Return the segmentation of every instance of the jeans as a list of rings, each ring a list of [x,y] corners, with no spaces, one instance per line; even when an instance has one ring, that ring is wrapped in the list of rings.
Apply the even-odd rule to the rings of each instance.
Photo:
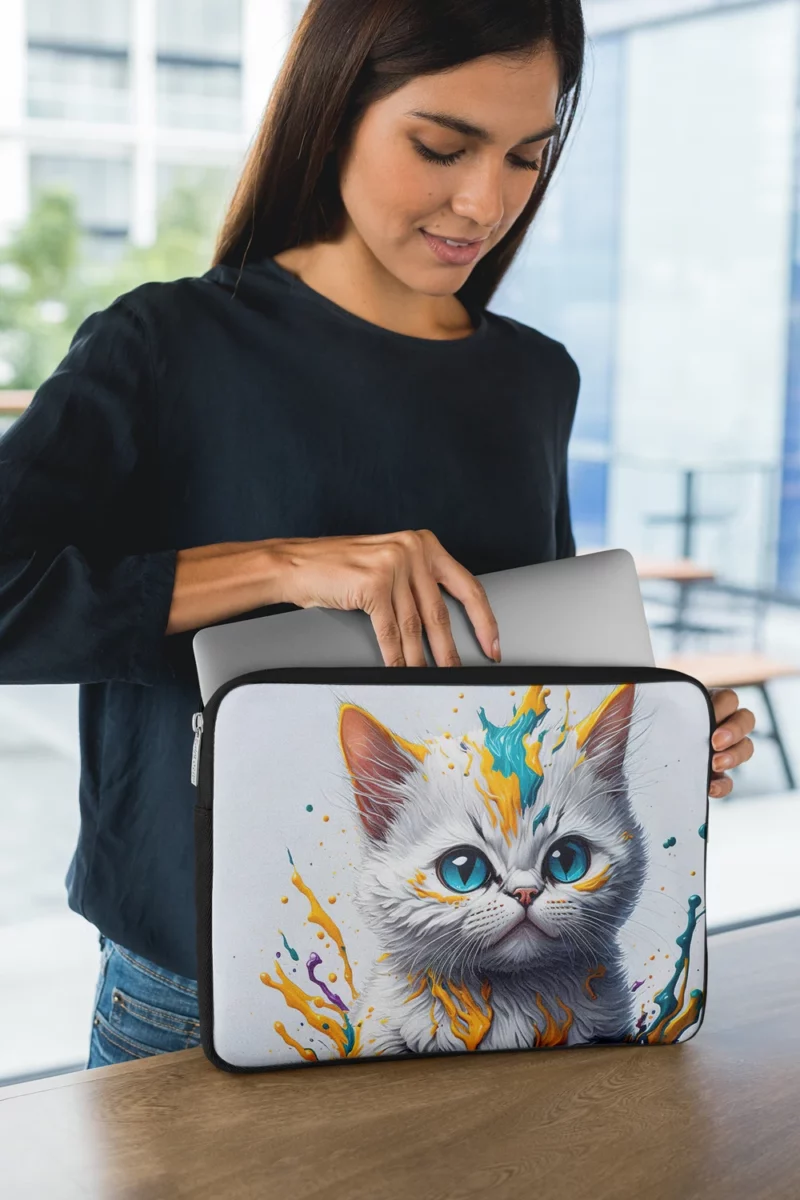
[[[95,997],[95,1004],[87,1069],[190,1048],[200,1044],[197,982],[160,967],[100,935],[101,962]]]

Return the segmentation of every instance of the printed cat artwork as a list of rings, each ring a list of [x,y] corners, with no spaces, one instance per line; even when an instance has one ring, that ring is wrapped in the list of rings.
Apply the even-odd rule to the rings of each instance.
[[[494,725],[479,708],[481,728],[458,739],[448,733],[414,744],[390,730],[359,704],[339,704],[339,741],[363,835],[363,851],[354,882],[355,899],[382,950],[349,1015],[354,1030],[369,1026],[371,1055],[523,1048],[625,1040],[634,1028],[633,998],[617,936],[639,900],[648,867],[643,831],[634,814],[626,760],[634,730],[648,723],[638,712],[634,683],[615,687],[589,716],[571,725],[568,688],[564,721],[546,728],[548,687],[529,686],[507,725]]]

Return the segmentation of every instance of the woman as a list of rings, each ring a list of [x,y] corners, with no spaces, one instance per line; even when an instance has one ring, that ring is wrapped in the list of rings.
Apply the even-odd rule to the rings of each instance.
[[[563,344],[485,307],[509,266],[545,194],[572,123],[580,91],[585,36],[579,0],[462,0],[458,7],[420,0],[312,0],[294,38],[219,238],[214,265],[203,277],[139,286],[81,324],[65,358],[3,441],[1,635],[3,680],[80,683],[81,833],[67,879],[70,905],[99,928],[102,950],[89,1067],[197,1044],[190,718],[200,703],[190,643],[194,629],[245,613],[320,606],[367,611],[387,665],[423,665],[422,625],[439,666],[459,663],[440,587],[462,601],[488,658],[500,659],[496,622],[476,574],[574,554],[565,467],[579,384],[577,367]],[[751,717],[730,691],[718,697],[718,716],[732,736],[734,761],[749,757]]]

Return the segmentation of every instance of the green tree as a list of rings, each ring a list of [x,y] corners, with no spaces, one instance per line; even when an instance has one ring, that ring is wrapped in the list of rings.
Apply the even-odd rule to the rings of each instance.
[[[167,195],[158,213],[156,242],[144,248],[128,244],[116,262],[97,261],[81,231],[75,198],[71,193],[55,186],[39,193],[26,220],[0,252],[0,387],[35,390],[61,361],[79,324],[87,315],[107,306],[118,296],[147,281],[159,281],[203,274],[209,267],[216,227],[221,215],[219,184],[201,176],[199,185],[180,184]]]

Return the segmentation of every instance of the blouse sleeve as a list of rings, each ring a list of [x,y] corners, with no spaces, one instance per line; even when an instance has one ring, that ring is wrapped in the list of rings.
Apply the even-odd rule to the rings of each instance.
[[[8,683],[85,683],[116,680],[147,684],[172,673],[162,652],[174,581],[176,550],[147,548],[157,504],[158,482],[155,383],[144,321],[122,298],[82,321],[62,362],[34,394],[31,404],[0,439],[0,681]]]
[[[568,473],[568,448],[574,422],[580,386],[580,373],[577,364],[567,350],[562,346],[567,361],[568,379],[564,404],[564,425],[561,443],[561,481],[556,510],[556,555],[557,559],[576,556],[576,547],[571,520]]]

